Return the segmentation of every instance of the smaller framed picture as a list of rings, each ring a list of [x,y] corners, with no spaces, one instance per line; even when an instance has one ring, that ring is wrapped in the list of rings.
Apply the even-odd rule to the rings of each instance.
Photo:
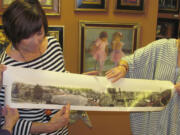
[[[167,12],[165,13],[171,12],[178,13],[179,11],[179,0],[159,0],[159,12]]]
[[[9,42],[6,37],[4,33],[2,25],[0,25],[0,58],[2,53],[4,50],[5,50],[9,43]],[[6,42],[6,43],[5,44],[5,42]]]
[[[16,0],[0,0],[0,15],[2,15],[5,9],[14,1]]]
[[[64,44],[64,26],[51,26],[51,24],[48,28],[48,33],[50,36],[54,36],[59,42],[63,51],[64,48],[63,46]]]
[[[167,38],[178,38],[178,22],[179,24],[178,20],[161,19],[158,19],[158,21],[156,31],[156,39]]]
[[[60,4],[61,0],[39,0],[40,3],[42,7],[46,14],[47,15],[56,16],[60,15]],[[16,0],[0,0],[0,15],[2,15],[5,9],[14,1]]]
[[[75,0],[75,11],[107,11],[107,0]]]
[[[56,16],[60,15],[60,6],[61,0],[40,0],[38,1],[42,4],[41,5],[44,10],[46,14],[47,15]]]
[[[125,56],[129,55],[135,51],[138,47],[139,39],[139,32],[140,28],[139,24],[118,23],[114,23],[92,22],[87,22],[81,21],[80,24],[80,51],[81,49],[80,58],[80,73],[96,70],[99,72],[99,75],[105,75],[105,72],[114,67],[118,65],[118,63],[123,56]]]
[[[142,13],[144,12],[144,8],[145,2],[144,0],[115,0],[115,5],[114,3],[115,7],[115,12],[123,12],[138,13]]]

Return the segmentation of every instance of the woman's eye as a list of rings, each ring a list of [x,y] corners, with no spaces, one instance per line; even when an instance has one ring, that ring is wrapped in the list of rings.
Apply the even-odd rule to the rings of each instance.
[[[42,35],[42,32],[40,31],[36,33],[38,34],[36,35]]]

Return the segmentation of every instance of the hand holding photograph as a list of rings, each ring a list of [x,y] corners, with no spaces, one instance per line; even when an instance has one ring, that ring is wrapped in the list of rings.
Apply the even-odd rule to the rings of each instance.
[[[16,108],[31,108],[54,109],[60,109],[64,104],[71,103],[71,110],[103,111],[159,111],[165,108],[168,103],[173,95],[174,90],[174,86],[171,82],[167,81],[150,80],[132,79],[123,78],[115,83],[111,83],[111,81],[104,77],[100,77],[77,74],[56,72],[31,69],[7,66],[7,70],[3,74],[3,84],[5,87],[5,103],[11,107]]]

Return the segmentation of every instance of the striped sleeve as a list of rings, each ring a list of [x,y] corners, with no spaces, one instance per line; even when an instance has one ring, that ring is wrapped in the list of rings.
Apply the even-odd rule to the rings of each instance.
[[[32,125],[32,121],[22,120],[24,119],[19,119],[16,123],[15,127],[14,128],[13,135],[29,135],[30,134],[30,130]]]
[[[136,73],[137,75],[140,72],[146,74],[148,68],[149,69],[154,70],[156,62],[157,59],[154,58],[156,58],[161,47],[163,45],[166,43],[167,43],[167,39],[162,39],[153,42],[144,47],[137,50],[132,54],[129,56],[123,57],[122,60],[124,60],[128,62],[129,71],[126,75],[127,78],[132,77],[138,78],[137,77]],[[153,78],[152,75],[151,77]],[[147,77],[146,79],[148,79]]]

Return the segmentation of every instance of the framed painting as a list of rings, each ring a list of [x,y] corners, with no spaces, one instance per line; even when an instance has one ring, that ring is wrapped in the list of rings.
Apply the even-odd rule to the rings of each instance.
[[[178,13],[179,11],[179,0],[159,0],[159,12],[168,12],[166,13],[170,12],[173,12]]]
[[[47,16],[48,15],[55,16],[60,15],[60,6],[61,0],[39,0],[39,2],[40,2],[42,7],[44,10]]]
[[[158,19],[156,31],[156,39],[167,38],[178,38],[178,22],[179,24],[178,20],[161,19],[160,19]]]
[[[39,0],[40,3],[46,14],[47,15],[51,15],[53,16],[60,15],[60,1],[62,0]],[[7,7],[14,1],[16,0],[0,0],[0,15],[2,15],[2,14]]]
[[[0,15],[2,15],[5,9],[14,1],[16,0],[0,0]]]
[[[9,43],[9,42],[4,33],[2,25],[0,25],[0,58],[2,53],[4,50],[5,50]]]
[[[107,0],[75,0],[75,11],[107,11]]]
[[[48,29],[48,35],[53,36],[58,40],[61,46],[62,50],[64,49],[63,44],[64,46],[64,26],[49,26]]]
[[[124,12],[139,13],[143,13],[144,11],[145,0],[115,0],[115,5],[114,3],[115,7],[115,12]]]
[[[126,23],[120,24],[112,23],[90,22],[85,22],[81,21],[80,24],[80,55],[80,71],[81,73],[95,70],[99,71],[99,75],[104,75],[105,72],[111,68],[112,68],[117,65],[119,61],[122,57],[126,55],[130,55],[132,53],[138,48],[139,38],[139,32],[140,28],[139,24],[130,24]]]

